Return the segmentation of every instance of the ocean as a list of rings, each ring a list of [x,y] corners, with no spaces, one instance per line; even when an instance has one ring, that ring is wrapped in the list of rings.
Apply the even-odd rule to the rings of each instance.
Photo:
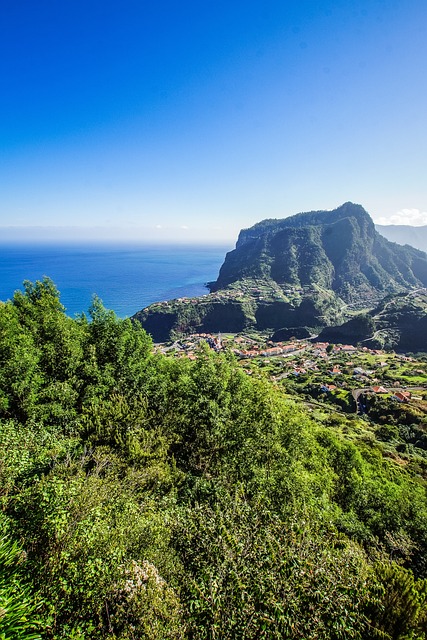
[[[216,279],[221,265],[230,246],[175,246],[92,244],[67,245],[13,244],[2,244],[0,248],[0,300],[6,300],[12,297],[15,290],[22,289],[23,280],[39,280],[44,276],[50,277],[60,291],[62,303],[70,316],[87,311],[91,304],[93,294],[97,294],[102,300],[106,308],[114,310],[119,317],[127,317],[154,302],[187,296],[197,296],[208,293],[205,283]]]

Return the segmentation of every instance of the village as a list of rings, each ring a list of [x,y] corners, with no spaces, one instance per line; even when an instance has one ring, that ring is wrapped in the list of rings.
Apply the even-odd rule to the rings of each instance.
[[[330,405],[339,410],[363,414],[366,409],[366,397],[378,396],[391,403],[414,404],[427,414],[427,354],[400,354],[346,344],[331,344],[327,342],[317,342],[315,338],[308,340],[292,340],[284,342],[273,342],[264,335],[256,333],[244,334],[218,334],[196,333],[168,344],[157,344],[156,349],[160,352],[175,357],[181,357],[195,360],[201,345],[206,344],[215,352],[232,352],[247,375],[268,378],[290,394],[314,402]]]

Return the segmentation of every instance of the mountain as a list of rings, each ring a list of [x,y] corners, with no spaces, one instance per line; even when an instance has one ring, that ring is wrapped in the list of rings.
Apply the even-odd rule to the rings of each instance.
[[[402,352],[427,352],[427,289],[422,289],[395,296],[387,296],[378,307],[366,314],[360,314],[339,326],[324,328],[319,336],[319,340],[335,343],[361,343],[372,348],[387,348]]]
[[[409,245],[425,252],[427,252],[427,226],[421,226],[417,227],[406,225],[376,225],[376,230],[383,236],[390,241],[403,245]]]
[[[228,253],[216,282],[211,284],[211,291],[222,289],[236,281],[249,277],[274,280],[283,288],[316,285],[333,291],[347,302],[378,297],[378,293],[397,293],[409,287],[427,283],[427,256],[414,248],[397,245],[388,241],[377,232],[370,216],[360,205],[346,203],[333,211],[318,211],[300,214],[281,220],[265,220],[240,233],[235,250]]]
[[[347,311],[375,306],[385,295],[406,292],[410,289],[427,285],[427,255],[419,250],[389,242],[376,231],[373,221],[362,206],[348,202],[332,211],[315,211],[299,214],[280,220],[268,219],[240,232],[235,249],[227,254],[216,281],[209,284],[211,294],[195,299],[183,299],[152,305],[133,316],[159,342],[184,333],[203,331],[237,332],[250,328],[265,330],[304,326],[314,329],[342,323]]]

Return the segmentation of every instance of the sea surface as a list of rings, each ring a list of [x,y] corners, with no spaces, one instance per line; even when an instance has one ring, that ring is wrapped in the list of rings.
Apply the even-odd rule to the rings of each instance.
[[[228,246],[175,246],[92,244],[43,245],[37,244],[0,244],[0,300],[6,300],[12,297],[15,290],[22,289],[23,280],[40,280],[44,276],[50,277],[60,291],[62,303],[70,316],[87,311],[91,304],[93,294],[99,295],[106,307],[115,311],[119,317],[127,317],[154,302],[187,296],[196,296],[208,293],[205,283],[216,279],[225,255],[232,247]]]

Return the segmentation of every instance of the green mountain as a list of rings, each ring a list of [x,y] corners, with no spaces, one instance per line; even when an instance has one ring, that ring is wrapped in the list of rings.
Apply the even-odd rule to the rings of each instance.
[[[420,351],[427,352],[427,289],[421,289],[410,293],[386,297],[379,306],[367,314],[360,314],[339,326],[325,328],[320,334],[319,339],[336,343],[342,343],[349,342],[353,344],[361,342],[372,348],[388,348],[403,352],[411,351],[416,352]]]
[[[300,214],[281,220],[268,219],[240,232],[235,249],[227,254],[217,280],[209,284],[211,294],[191,301],[184,299],[153,305],[137,313],[135,317],[155,340],[163,341],[172,336],[195,331],[240,331],[251,327],[261,330],[305,326],[315,328],[342,323],[346,310],[375,306],[385,295],[405,292],[410,288],[427,285],[427,255],[416,249],[391,243],[380,235],[368,213],[359,205],[348,202],[332,211],[316,211]]]
[[[212,291],[224,288],[234,282],[249,277],[272,279],[284,288],[315,285],[335,291],[346,302],[377,297],[379,293],[397,293],[411,286],[427,285],[427,256],[419,250],[389,242],[376,231],[374,223],[366,211],[359,205],[348,202],[333,211],[318,211],[300,214],[281,220],[265,220],[246,230],[241,231],[235,250],[228,253],[216,282],[211,285]]]

